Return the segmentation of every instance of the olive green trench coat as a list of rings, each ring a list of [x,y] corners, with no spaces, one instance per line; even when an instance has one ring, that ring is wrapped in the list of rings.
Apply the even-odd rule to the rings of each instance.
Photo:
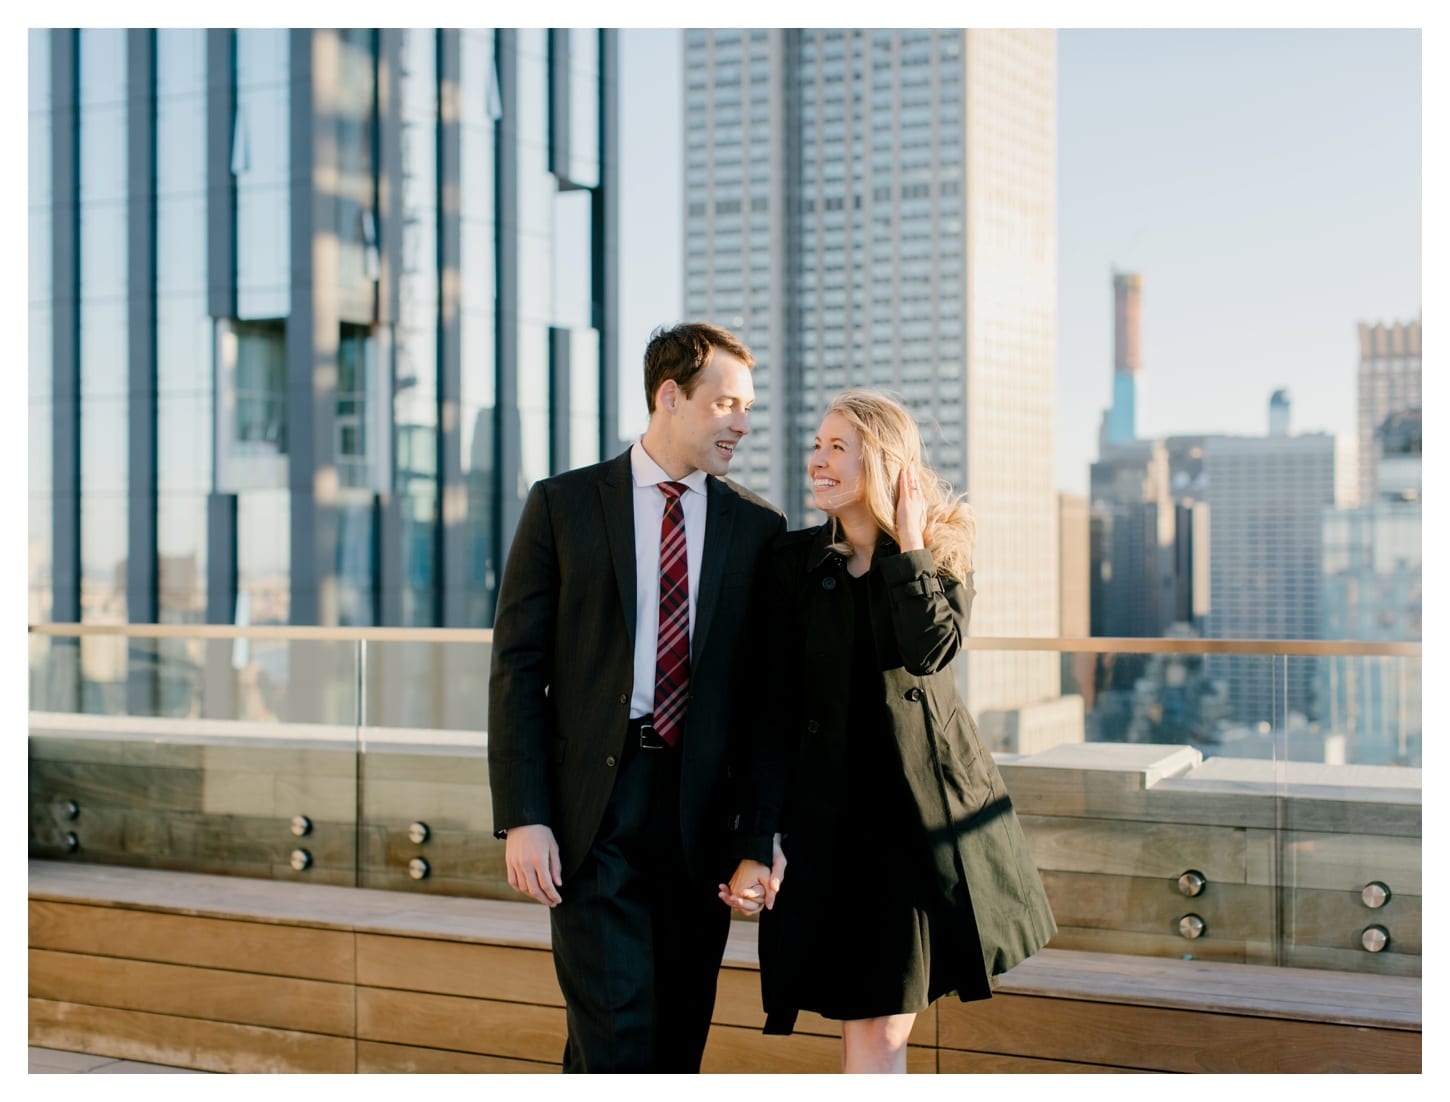
[[[956,688],[952,666],[966,632],[974,591],[971,575],[962,581],[937,574],[929,551],[902,552],[884,536],[873,561],[869,613],[879,661],[880,689],[912,802],[920,817],[922,853],[902,865],[922,869],[939,909],[961,921],[948,923],[961,951],[949,956],[969,963],[953,985],[962,1000],[990,997],[990,981],[1040,949],[1057,930],[1041,881],[999,772]],[[844,558],[833,550],[830,524],[780,536],[763,561],[754,600],[759,645],[755,655],[766,698],[748,739],[736,832],[738,855],[769,863],[774,832],[809,831],[816,837],[833,837],[839,829],[841,778],[845,777],[853,618]],[[799,1001],[790,966],[809,930],[770,936],[762,930],[761,969],[768,1032],[790,1032]],[[852,891],[846,887],[838,900],[818,900],[817,915],[847,903]]]

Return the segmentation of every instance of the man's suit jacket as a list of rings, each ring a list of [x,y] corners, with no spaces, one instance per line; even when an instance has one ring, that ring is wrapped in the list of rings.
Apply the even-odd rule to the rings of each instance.
[[[489,700],[488,755],[495,830],[536,823],[551,826],[558,842],[565,885],[593,843],[621,763],[633,685],[636,591],[632,472],[628,451],[615,459],[538,481],[530,492],[505,566],[495,620]],[[727,775],[736,749],[734,733],[757,704],[742,677],[752,586],[762,551],[786,526],[779,511],[741,486],[713,477],[707,479],[707,516],[691,653],[690,697],[681,743],[681,833],[691,874],[713,886],[727,872]]]

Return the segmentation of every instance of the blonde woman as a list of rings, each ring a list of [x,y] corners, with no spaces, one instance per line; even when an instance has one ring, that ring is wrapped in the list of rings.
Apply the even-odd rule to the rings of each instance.
[[[833,399],[816,435],[807,466],[815,501],[827,522],[780,537],[762,567],[756,606],[761,622],[760,675],[766,695],[749,738],[736,850],[741,863],[719,897],[738,911],[760,914],[760,960],[767,1033],[790,1033],[801,1008],[842,1022],[844,1071],[905,1072],[905,1048],[916,1014],[947,993],[966,1001],[991,997],[991,979],[1040,949],[1056,930],[1040,879],[998,772],[957,692],[951,666],[966,632],[972,600],[973,513],[924,465],[918,425],[899,403],[872,391],[850,390]]]

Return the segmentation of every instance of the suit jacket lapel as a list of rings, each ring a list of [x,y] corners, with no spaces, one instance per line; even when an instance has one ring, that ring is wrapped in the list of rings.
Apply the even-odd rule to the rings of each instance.
[[[702,654],[704,646],[723,584],[725,569],[729,557],[731,535],[735,514],[734,510],[735,496],[726,485],[713,476],[707,479],[707,518],[699,590],[696,606],[696,620],[691,649],[692,657]]]
[[[629,455],[627,451],[611,465],[599,489],[605,529],[631,648],[636,636],[636,560],[633,506],[633,482]]]

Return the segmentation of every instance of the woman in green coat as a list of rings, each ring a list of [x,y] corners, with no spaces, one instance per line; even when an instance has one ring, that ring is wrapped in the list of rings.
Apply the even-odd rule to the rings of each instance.
[[[830,403],[807,464],[816,504],[828,517],[825,525],[781,536],[762,569],[757,598],[763,630],[760,677],[766,691],[750,741],[737,836],[740,865],[719,897],[743,913],[762,912],[759,938],[766,1033],[790,1033],[800,1008],[842,1021],[844,1071],[905,1071],[905,1044],[916,1014],[947,993],[966,1001],[991,997],[991,979],[1040,949],[1056,930],[1039,876],[1000,776],[956,690],[951,664],[966,632],[972,600],[973,515],[922,463],[919,428],[901,405],[872,391],[853,390]]]

